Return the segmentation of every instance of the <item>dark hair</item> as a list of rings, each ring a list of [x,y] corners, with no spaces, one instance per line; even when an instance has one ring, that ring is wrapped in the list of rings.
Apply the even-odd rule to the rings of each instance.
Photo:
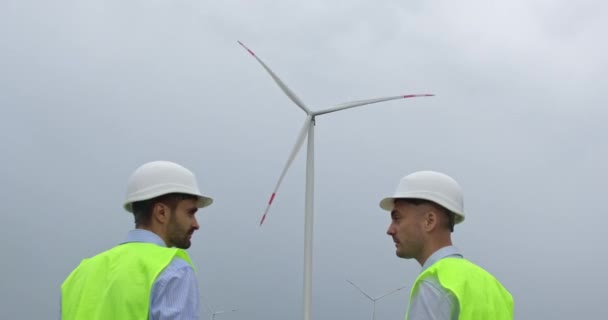
[[[171,210],[175,210],[180,201],[190,199],[197,199],[198,197],[194,195],[187,194],[181,193],[171,193],[163,195],[150,199],[141,201],[133,202],[132,205],[132,210],[134,215],[135,225],[136,227],[149,225],[151,221],[152,213],[155,204],[159,202],[164,204],[168,206]]]
[[[448,217],[448,224],[445,226],[452,232],[454,231],[455,219],[455,214],[451,211],[440,205],[432,201],[427,200],[423,199],[413,198],[398,198],[400,199],[396,199],[396,200],[405,202],[417,206],[424,204],[430,204],[436,207],[441,209]]]

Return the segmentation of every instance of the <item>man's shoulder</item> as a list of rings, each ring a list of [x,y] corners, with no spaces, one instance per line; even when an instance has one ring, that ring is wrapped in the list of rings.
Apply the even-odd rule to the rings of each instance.
[[[178,256],[176,255],[171,261],[167,267],[167,269],[179,270],[188,271],[194,271],[194,269],[190,262],[183,258],[184,257]]]
[[[176,284],[179,286],[186,285],[192,282],[196,282],[196,277],[195,270],[192,265],[188,262],[181,258],[176,256],[171,261],[158,275],[155,280],[155,287],[161,288],[165,287],[170,283]]]
[[[461,257],[446,257],[437,261],[432,267],[439,270],[451,268],[472,269],[476,269],[485,270],[475,263],[465,258]]]
[[[186,260],[180,256],[176,255],[157,277],[157,280],[166,280],[180,278],[190,278],[195,277],[196,270],[195,269],[189,260]]]

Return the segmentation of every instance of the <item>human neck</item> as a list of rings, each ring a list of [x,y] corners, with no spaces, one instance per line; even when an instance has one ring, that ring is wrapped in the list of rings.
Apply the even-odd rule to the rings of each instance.
[[[424,264],[431,255],[440,249],[447,246],[451,246],[452,244],[451,238],[449,234],[439,236],[431,237],[428,242],[423,248],[420,255],[416,259],[422,267]]]
[[[144,225],[136,226],[136,229],[146,230],[151,232],[154,233],[161,238],[167,247],[169,247],[169,243],[168,245],[167,240],[165,229],[160,226],[153,223],[149,224],[151,225]]]

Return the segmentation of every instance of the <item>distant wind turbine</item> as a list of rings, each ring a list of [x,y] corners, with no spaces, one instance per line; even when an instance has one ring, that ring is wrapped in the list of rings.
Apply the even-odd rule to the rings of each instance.
[[[382,298],[401,290],[405,288],[407,286],[404,286],[394,290],[381,295],[375,298],[373,298],[365,292],[358,286],[350,280],[346,279],[347,283],[348,282],[356,288],[366,297],[373,302],[373,310],[371,320],[375,320],[376,302]]]
[[[237,42],[255,58],[273,79],[280,88],[289,98],[293,102],[306,113],[306,118],[294,146],[270,197],[270,199],[260,221],[260,226],[264,222],[278,190],[290,166],[303,144],[305,138],[308,136],[306,170],[305,216],[304,265],[303,305],[304,309],[304,320],[310,320],[312,312],[311,310],[312,300],[312,249],[313,227],[314,171],[314,129],[316,116],[343,110],[360,106],[393,100],[409,98],[434,96],[431,94],[410,94],[364,100],[342,103],[332,107],[318,111],[311,111],[295,94],[256,54],[239,41]]]
[[[207,310],[208,309],[211,319],[211,320],[215,320],[216,315],[222,314],[230,312],[233,312],[238,310],[237,308],[233,308],[233,309],[227,311],[223,310],[215,310],[215,307],[212,308],[211,306],[207,305],[206,306]]]

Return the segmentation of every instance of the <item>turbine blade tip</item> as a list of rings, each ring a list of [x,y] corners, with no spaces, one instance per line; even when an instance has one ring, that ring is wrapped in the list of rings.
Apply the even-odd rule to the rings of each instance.
[[[246,46],[240,41],[237,41],[242,47],[248,51],[251,55],[255,57],[256,56],[255,53]]]

